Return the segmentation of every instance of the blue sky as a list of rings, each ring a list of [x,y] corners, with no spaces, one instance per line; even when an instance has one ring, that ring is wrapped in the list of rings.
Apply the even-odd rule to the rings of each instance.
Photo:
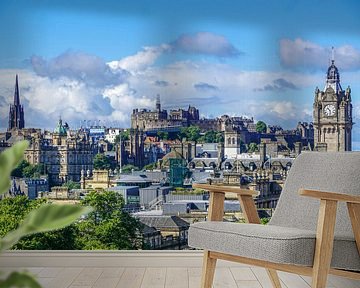
[[[137,107],[153,107],[156,94],[160,94],[164,108],[185,107],[190,104],[197,106],[204,117],[215,117],[224,114],[253,116],[270,124],[279,124],[286,128],[294,128],[298,121],[312,121],[313,92],[316,86],[322,89],[325,83],[325,74],[331,55],[331,47],[335,46],[335,62],[341,72],[342,87],[352,86],[355,122],[360,122],[360,60],[360,1],[225,1],[221,0],[203,1],[161,1],[157,0],[147,1],[78,1],[13,0],[0,3],[0,127],[6,127],[8,107],[12,97],[15,74],[19,73],[21,93],[26,112],[25,119],[28,126],[52,128],[60,115],[74,127],[79,126],[80,120],[100,120],[109,125],[129,126],[130,112]],[[354,128],[354,145],[360,148],[360,130],[357,124]]]

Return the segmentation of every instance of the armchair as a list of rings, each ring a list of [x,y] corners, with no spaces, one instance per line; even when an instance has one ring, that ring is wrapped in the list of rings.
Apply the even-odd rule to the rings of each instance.
[[[201,288],[207,288],[212,286],[217,258],[266,268],[272,284],[273,288],[282,288],[276,270],[312,276],[312,288],[325,288],[328,274],[342,276],[360,280],[360,153],[352,152],[323,153],[319,152],[304,152],[294,162],[288,176],[274,214],[268,225],[261,225],[253,199],[256,192],[235,187],[200,184],[194,183],[194,187],[205,189],[210,192],[210,199],[208,221],[192,224],[189,231],[189,245],[196,248],[204,249],[203,270]],[[225,192],[232,192],[237,194],[247,224],[239,224],[222,222],[224,207]]]

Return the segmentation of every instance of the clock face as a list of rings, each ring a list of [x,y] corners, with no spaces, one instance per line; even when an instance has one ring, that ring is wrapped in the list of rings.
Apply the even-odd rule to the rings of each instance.
[[[331,105],[326,105],[324,108],[324,114],[327,116],[331,116],[335,115],[336,109],[334,105],[330,104]]]

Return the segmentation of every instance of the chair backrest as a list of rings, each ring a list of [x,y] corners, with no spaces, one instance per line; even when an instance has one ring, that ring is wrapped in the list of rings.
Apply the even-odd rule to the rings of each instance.
[[[319,206],[320,201],[314,198],[305,197],[298,194],[299,189],[301,188],[356,195],[360,195],[360,152],[305,152],[300,154],[294,162],[287,178],[274,214],[269,225],[276,225],[280,226],[311,230],[316,230]],[[348,213],[346,203],[338,203],[337,220],[335,230],[335,235],[354,238]]]

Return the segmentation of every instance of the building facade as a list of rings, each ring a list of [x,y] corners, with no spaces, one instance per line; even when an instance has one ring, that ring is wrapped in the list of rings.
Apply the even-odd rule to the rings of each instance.
[[[30,139],[30,146],[25,152],[25,160],[32,164],[44,164],[45,173],[49,174],[49,181],[53,184],[60,185],[68,181],[73,181],[80,182],[81,170],[93,170],[93,163],[94,151],[88,136],[86,132],[82,131],[70,131],[67,123],[63,124],[61,119],[60,119],[53,133],[51,133],[50,138],[45,137],[42,133]]]
[[[325,89],[322,91],[316,87],[313,108],[314,142],[315,150],[322,151],[351,151],[352,133],[352,128],[353,124],[352,117],[351,91],[350,86],[344,91],[341,86],[340,81],[340,74],[332,59],[332,65],[328,68]]]

